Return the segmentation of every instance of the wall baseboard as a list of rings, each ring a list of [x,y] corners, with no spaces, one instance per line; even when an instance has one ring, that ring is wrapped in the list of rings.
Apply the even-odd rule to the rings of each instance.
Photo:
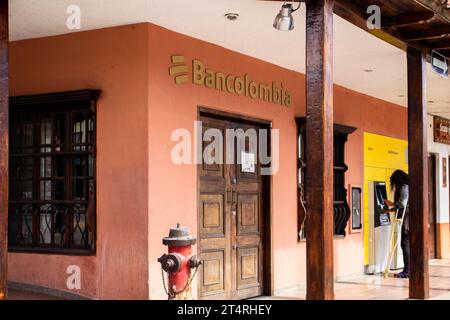
[[[95,300],[92,298],[88,297],[68,292],[61,290],[41,286],[37,285],[28,284],[17,282],[13,282],[11,280],[8,284],[8,288],[11,289],[35,293],[44,294],[52,296],[59,298],[71,300]]]

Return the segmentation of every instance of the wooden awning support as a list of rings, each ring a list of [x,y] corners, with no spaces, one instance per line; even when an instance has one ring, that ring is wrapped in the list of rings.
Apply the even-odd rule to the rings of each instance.
[[[9,118],[8,114],[9,104],[9,70],[8,47],[9,36],[8,17],[8,0],[0,0],[0,300],[6,299],[7,293],[7,258],[8,246],[7,244],[8,236],[8,160],[9,156],[8,151]]]
[[[427,141],[426,72],[426,64],[424,54],[414,48],[409,48],[407,52],[408,84],[408,138],[409,142],[408,146],[409,180],[409,224],[410,228],[409,232],[410,244],[410,276],[409,297],[412,299],[427,299],[429,295],[428,238],[428,151]]]
[[[333,246],[333,180],[333,58],[333,0],[311,0],[307,2],[306,17],[306,156],[308,160],[308,172],[305,183],[307,207],[307,284],[307,299],[313,300],[324,299],[334,299]]]

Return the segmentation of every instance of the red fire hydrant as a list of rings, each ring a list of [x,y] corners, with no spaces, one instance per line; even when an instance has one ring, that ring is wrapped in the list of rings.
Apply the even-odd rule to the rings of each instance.
[[[161,256],[157,261],[161,263],[163,284],[169,300],[186,300],[191,299],[190,290],[191,292],[191,283],[201,263],[200,259],[196,256],[191,254],[191,248],[196,242],[196,238],[189,235],[189,228],[179,226],[181,225],[179,224],[174,228],[170,228],[169,236],[163,238],[163,244],[168,246],[168,253]],[[168,286],[166,283],[164,271],[168,274]],[[191,269],[195,269],[195,271],[191,276]]]

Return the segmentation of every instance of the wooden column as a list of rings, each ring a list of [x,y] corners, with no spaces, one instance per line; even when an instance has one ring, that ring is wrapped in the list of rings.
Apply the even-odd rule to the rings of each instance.
[[[9,155],[8,152],[9,117],[8,112],[9,106],[9,78],[8,55],[9,27],[8,29],[8,0],[0,0],[0,300],[5,299],[7,294],[7,252],[8,228],[7,224],[8,220],[8,159]]]
[[[428,152],[427,143],[426,72],[426,65],[424,57],[422,53],[415,49],[409,48],[407,52],[408,80],[408,132],[409,148],[408,152],[409,156],[409,209],[410,229],[409,233],[410,241],[410,266],[409,297],[412,299],[428,299],[429,293],[428,240]]]
[[[305,186],[307,209],[307,299],[313,300],[322,299],[334,299],[333,250],[334,223],[333,218],[333,80],[332,76],[333,66],[333,53],[332,49],[333,31],[333,0],[310,0],[306,2],[307,7],[306,14],[306,148],[307,172]]]

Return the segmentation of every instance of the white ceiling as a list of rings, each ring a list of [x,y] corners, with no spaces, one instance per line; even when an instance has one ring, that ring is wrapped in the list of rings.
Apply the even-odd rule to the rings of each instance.
[[[81,12],[82,31],[92,29],[142,22],[150,22],[184,34],[188,35],[291,69],[305,73],[305,7],[303,3],[300,10],[294,13],[296,28],[290,32],[280,32],[272,28],[273,19],[281,6],[280,2],[249,0],[128,0],[14,0],[10,2],[10,41],[62,34],[72,32],[66,28],[67,7],[72,4],[80,5]],[[334,79],[335,83],[360,92],[404,106],[406,106],[406,56],[404,52],[372,36],[335,15],[334,26]],[[435,75],[428,65],[428,100],[433,102],[428,105],[430,112],[450,118],[450,81]],[[240,15],[237,21],[228,21],[223,15],[229,12],[234,12]],[[373,69],[369,74],[366,69]]]

